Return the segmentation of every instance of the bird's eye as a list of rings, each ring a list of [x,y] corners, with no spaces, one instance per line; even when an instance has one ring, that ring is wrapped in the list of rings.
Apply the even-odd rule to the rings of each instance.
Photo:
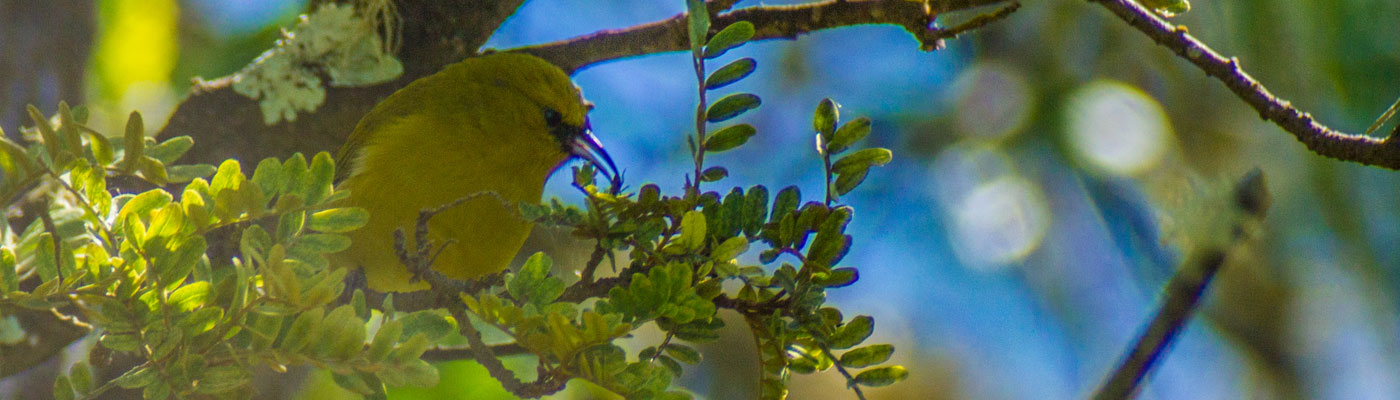
[[[542,112],[548,126],[556,126],[562,124],[562,115],[558,111],[551,109],[546,109]]]

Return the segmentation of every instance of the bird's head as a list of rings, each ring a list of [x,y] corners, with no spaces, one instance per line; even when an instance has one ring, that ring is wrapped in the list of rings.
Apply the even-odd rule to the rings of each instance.
[[[539,116],[551,138],[568,157],[564,161],[579,157],[591,164],[608,178],[617,187],[620,176],[617,167],[601,143],[592,133],[587,114],[594,106],[583,98],[581,91],[562,70],[547,61],[531,55],[512,53],[498,53],[484,57],[499,58],[499,62],[491,63],[503,69],[489,75],[498,77],[501,83],[517,90],[539,106]]]

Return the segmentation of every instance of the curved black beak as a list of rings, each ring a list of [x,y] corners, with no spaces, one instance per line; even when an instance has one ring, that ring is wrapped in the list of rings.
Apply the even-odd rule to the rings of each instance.
[[[620,174],[615,164],[598,139],[593,135],[589,124],[585,123],[581,134],[577,135],[569,147],[572,154],[585,160],[597,168],[607,178],[614,188],[620,186]]]

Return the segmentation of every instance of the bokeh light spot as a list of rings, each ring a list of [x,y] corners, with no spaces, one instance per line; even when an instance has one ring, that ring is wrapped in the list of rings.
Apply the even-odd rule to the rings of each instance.
[[[1157,102],[1136,88],[1117,81],[1100,80],[1083,86],[1068,97],[1066,109],[1066,129],[1070,146],[1078,156],[1089,164],[1110,173],[1129,175],[1146,170],[1158,164],[1164,154],[1170,130],[1165,112]]]
[[[989,139],[998,139],[1008,137],[1022,131],[1030,119],[1032,105],[1030,87],[1021,73],[1005,65],[997,63],[981,63],[968,69],[954,81],[952,88],[956,110],[954,114],[957,131],[965,136]]]
[[[94,63],[109,98],[120,98],[129,87],[138,82],[168,82],[175,65],[177,51],[176,24],[179,12],[175,0],[148,0],[144,1],[110,0],[101,3],[102,20],[101,39],[96,51]]]
[[[966,196],[959,208],[953,210],[956,248],[958,256],[969,267],[986,270],[996,269],[1020,261],[1038,246],[1049,225],[1049,216],[1046,205],[1037,187],[1030,182],[1016,176],[1006,176],[978,187]]]

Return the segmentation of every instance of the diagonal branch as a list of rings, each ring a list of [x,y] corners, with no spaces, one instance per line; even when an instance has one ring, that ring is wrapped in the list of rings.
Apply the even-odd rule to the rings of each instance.
[[[1000,3],[1007,0],[953,0],[926,2],[903,0],[830,0],[826,1],[794,5],[749,7],[717,15],[711,21],[712,29],[717,30],[739,21],[749,21],[756,27],[753,40],[794,39],[806,33],[841,27],[873,24],[901,26],[918,40],[922,50],[932,50],[941,47],[941,40],[948,37],[947,32],[932,25],[938,14]],[[689,49],[687,14],[679,14],[667,19],[619,30],[605,30],[556,42],[524,47],[510,50],[529,53],[551,61],[566,71],[572,72],[599,63],[622,58]]]
[[[1184,27],[1171,25],[1132,0],[1088,0],[1104,6],[1120,18],[1152,39],[1198,67],[1208,75],[1221,81],[1242,100],[1256,110],[1262,118],[1275,124],[1292,134],[1310,150],[1322,156],[1390,169],[1400,169],[1400,140],[1382,139],[1337,131],[1317,122],[1312,116],[1295,108],[1287,101],[1274,96],[1260,83],[1248,75],[1241,67],[1237,59],[1224,57],[1190,35]]]
[[[1168,347],[1182,331],[1192,315],[1198,308],[1210,283],[1226,262],[1230,249],[1248,238],[1250,221],[1262,218],[1269,205],[1270,200],[1262,174],[1257,168],[1238,182],[1233,191],[1234,208],[1239,214],[1231,230],[1233,243],[1223,246],[1213,246],[1195,251],[1182,265],[1166,285],[1161,306],[1119,364],[1110,374],[1094,394],[1094,400],[1115,400],[1132,398],[1143,381],[1166,353]]]

